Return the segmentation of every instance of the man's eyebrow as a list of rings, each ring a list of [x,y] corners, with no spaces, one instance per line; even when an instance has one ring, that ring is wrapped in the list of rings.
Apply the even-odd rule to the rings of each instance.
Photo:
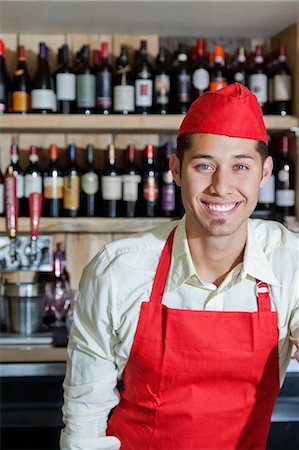
[[[215,157],[211,155],[208,154],[198,153],[194,155],[193,154],[192,159],[211,159],[211,160],[215,159]],[[252,156],[248,154],[235,154],[237,155],[232,155],[232,159],[250,159],[254,160],[253,156]]]

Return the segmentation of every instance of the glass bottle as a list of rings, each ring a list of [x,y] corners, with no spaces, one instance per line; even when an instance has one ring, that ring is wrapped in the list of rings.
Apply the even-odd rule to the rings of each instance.
[[[69,217],[76,217],[79,215],[80,205],[80,178],[81,174],[78,166],[76,160],[76,148],[75,144],[70,144],[68,150],[68,165],[64,173],[63,180],[64,178],[63,195],[63,210],[64,216]]]
[[[145,147],[144,154],[144,165],[142,173],[142,182],[141,184],[142,194],[140,197],[142,203],[141,206],[142,215],[145,217],[156,217],[158,214],[159,190],[159,174],[154,163],[154,146],[150,144]]]
[[[101,194],[102,198],[101,213],[104,217],[117,217],[121,216],[122,190],[122,180],[121,175],[117,167],[116,162],[116,156],[115,147],[112,143],[108,146],[106,162],[102,173],[101,180]]]
[[[108,42],[102,42],[101,47],[101,63],[96,74],[96,109],[98,113],[108,115],[112,110],[112,68],[109,63],[109,59]]]
[[[141,181],[141,177],[136,165],[135,161],[135,157],[136,149],[134,144],[129,144],[126,151],[126,156],[127,162],[122,175],[122,196],[123,210],[122,215],[125,217],[136,217],[138,214],[138,203],[139,185]]]
[[[44,170],[43,177],[43,216],[48,217],[62,217],[63,197],[63,180],[62,171],[58,163],[58,148],[56,144],[51,144],[49,151],[49,162]]]
[[[148,60],[147,45],[147,41],[141,40],[137,64],[136,68],[135,89],[135,112],[139,114],[147,114],[152,112],[153,102],[153,79],[152,68]]]
[[[29,112],[30,108],[31,80],[28,73],[26,62],[25,51],[25,47],[22,45],[18,45],[18,58],[17,67],[14,73],[12,84],[12,112],[19,113],[25,113]]]
[[[33,112],[45,114],[48,113],[55,112],[57,108],[56,103],[56,95],[54,91],[54,85],[53,80],[50,76],[50,73],[48,61],[48,50],[46,44],[43,42],[39,42],[39,51],[37,71],[33,80],[31,95],[31,111]]]
[[[94,166],[94,148],[92,144],[88,144],[86,150],[86,167],[83,172],[81,178],[81,211],[83,216],[92,217],[99,215],[99,176],[97,171]]]
[[[116,73],[113,90],[113,108],[115,113],[128,114],[134,112],[135,105],[134,104],[134,97],[135,93],[134,82],[132,71],[128,58],[128,50],[127,46],[121,46],[121,52],[118,61]]]

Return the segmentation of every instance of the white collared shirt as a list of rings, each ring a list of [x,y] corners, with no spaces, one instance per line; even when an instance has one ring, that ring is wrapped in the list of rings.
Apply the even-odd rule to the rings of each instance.
[[[86,267],[81,278],[78,298],[76,305],[72,330],[69,341],[67,370],[64,384],[65,400],[63,411],[66,426],[61,435],[61,450],[119,449],[118,438],[105,437],[108,413],[120,401],[116,385],[128,359],[138,321],[141,304],[149,299],[156,268],[166,239],[173,228],[177,226],[174,239],[171,263],[162,302],[170,308],[222,311],[257,311],[257,303],[255,290],[256,278],[270,284],[272,309],[277,311],[279,328],[279,357],[280,381],[282,385],[290,358],[292,344],[288,338],[299,326],[299,238],[279,223],[254,219],[248,221],[248,232],[243,262],[235,267],[218,287],[199,278],[192,261],[185,230],[185,217],[180,221],[173,221],[146,232],[113,242],[104,247]]]

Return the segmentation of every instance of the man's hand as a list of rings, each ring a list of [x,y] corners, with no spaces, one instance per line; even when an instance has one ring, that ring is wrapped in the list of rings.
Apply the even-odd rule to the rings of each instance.
[[[294,355],[294,357],[297,361],[299,364],[299,328],[297,328],[294,333],[294,336],[290,338],[291,342],[296,346],[296,351]]]

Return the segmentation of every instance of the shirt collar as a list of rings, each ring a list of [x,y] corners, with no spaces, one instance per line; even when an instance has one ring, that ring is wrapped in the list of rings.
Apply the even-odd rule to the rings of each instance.
[[[172,292],[181,285],[187,282],[191,277],[195,276],[201,285],[202,283],[198,276],[192,260],[187,238],[185,224],[185,215],[179,222],[175,232],[173,244],[172,257],[166,289],[168,292]],[[271,285],[280,286],[280,285],[266,256],[261,245],[258,241],[253,225],[249,218],[248,223],[247,239],[244,253],[244,257],[240,274],[241,279],[244,279],[247,275]]]

